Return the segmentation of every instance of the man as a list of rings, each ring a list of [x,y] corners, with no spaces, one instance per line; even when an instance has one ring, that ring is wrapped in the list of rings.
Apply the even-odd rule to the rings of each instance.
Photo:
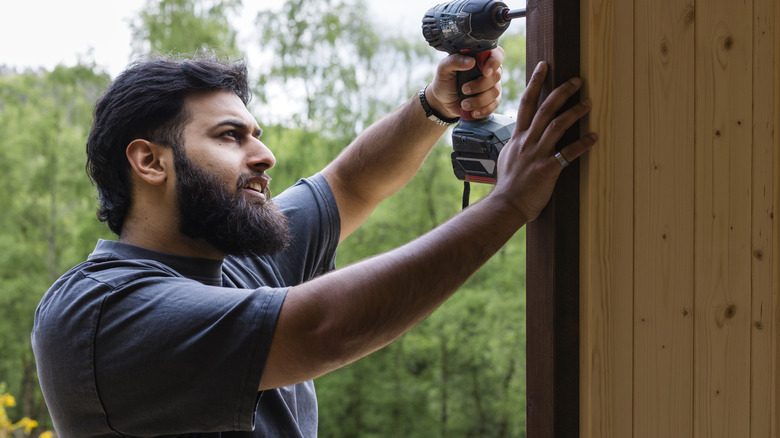
[[[494,50],[483,68],[484,77],[463,85],[470,97],[459,104],[454,75],[473,66],[472,58],[454,54],[441,61],[432,85],[367,130],[318,174],[303,180],[271,201],[266,171],[276,164],[271,151],[260,141],[261,129],[246,107],[248,96],[245,65],[202,60],[153,60],[132,65],[113,82],[96,104],[94,123],[87,142],[88,170],[98,189],[101,205],[98,215],[120,237],[118,242],[100,241],[88,260],[68,272],[48,290],[37,310],[32,338],[42,389],[60,437],[204,436],[208,437],[316,436],[317,410],[312,380],[385,346],[417,324],[441,304],[524,224],[534,219],[548,201],[564,161],[554,156],[554,146],[566,128],[590,111],[586,101],[555,117],[564,103],[582,84],[575,78],[557,89],[536,109],[547,66],[542,63],[535,70],[519,109],[515,133],[500,155],[497,187],[483,200],[427,234],[397,249],[333,272],[336,245],[361,225],[378,203],[402,187],[413,176],[433,146],[462,107],[478,117],[490,114],[499,105],[502,49]],[[596,143],[592,133],[562,149],[562,157],[573,161]]]

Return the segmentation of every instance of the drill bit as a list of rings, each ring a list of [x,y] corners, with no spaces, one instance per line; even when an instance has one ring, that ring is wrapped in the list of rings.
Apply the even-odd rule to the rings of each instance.
[[[501,15],[504,20],[508,21],[517,18],[526,17],[526,9],[520,9],[510,10],[507,8],[501,11]]]

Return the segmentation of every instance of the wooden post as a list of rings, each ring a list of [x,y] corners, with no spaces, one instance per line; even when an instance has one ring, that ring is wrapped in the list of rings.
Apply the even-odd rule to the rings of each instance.
[[[540,217],[527,226],[527,319],[528,329],[527,366],[528,438],[577,437],[579,430],[579,166],[576,161],[563,171],[551,201]],[[557,86],[580,73],[579,55],[580,47],[579,0],[529,0],[527,6],[527,69],[529,76],[538,62],[546,61],[549,66],[547,81],[542,94],[543,99]],[[561,140],[560,147],[580,138],[578,124],[569,129]],[[566,108],[580,99],[575,95]]]

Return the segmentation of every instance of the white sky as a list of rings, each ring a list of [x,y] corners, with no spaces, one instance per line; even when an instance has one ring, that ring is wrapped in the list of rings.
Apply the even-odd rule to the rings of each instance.
[[[0,0],[0,66],[14,67],[18,69],[42,67],[50,69],[59,64],[74,65],[79,58],[91,60],[114,76],[120,72],[130,60],[131,48],[130,22],[146,4],[146,0]],[[399,30],[422,39],[420,27],[422,17],[428,8],[446,0],[366,0],[373,13],[389,25],[396,25]],[[254,31],[253,21],[257,11],[281,4],[283,0],[244,0],[244,11],[241,22],[234,25],[240,34],[239,38],[251,38],[250,32]]]

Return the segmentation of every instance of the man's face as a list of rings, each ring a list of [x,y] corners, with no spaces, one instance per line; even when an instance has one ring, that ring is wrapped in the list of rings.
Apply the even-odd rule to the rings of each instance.
[[[185,235],[197,239],[202,238],[223,253],[237,255],[259,255],[277,252],[285,248],[290,241],[286,218],[274,205],[267,185],[270,179],[264,172],[275,164],[274,156],[259,140],[260,130],[254,119],[237,96],[230,92],[219,91],[199,94],[187,99],[186,108],[191,118],[183,132],[183,144],[174,149],[177,184],[176,192],[179,215],[180,231]]]

